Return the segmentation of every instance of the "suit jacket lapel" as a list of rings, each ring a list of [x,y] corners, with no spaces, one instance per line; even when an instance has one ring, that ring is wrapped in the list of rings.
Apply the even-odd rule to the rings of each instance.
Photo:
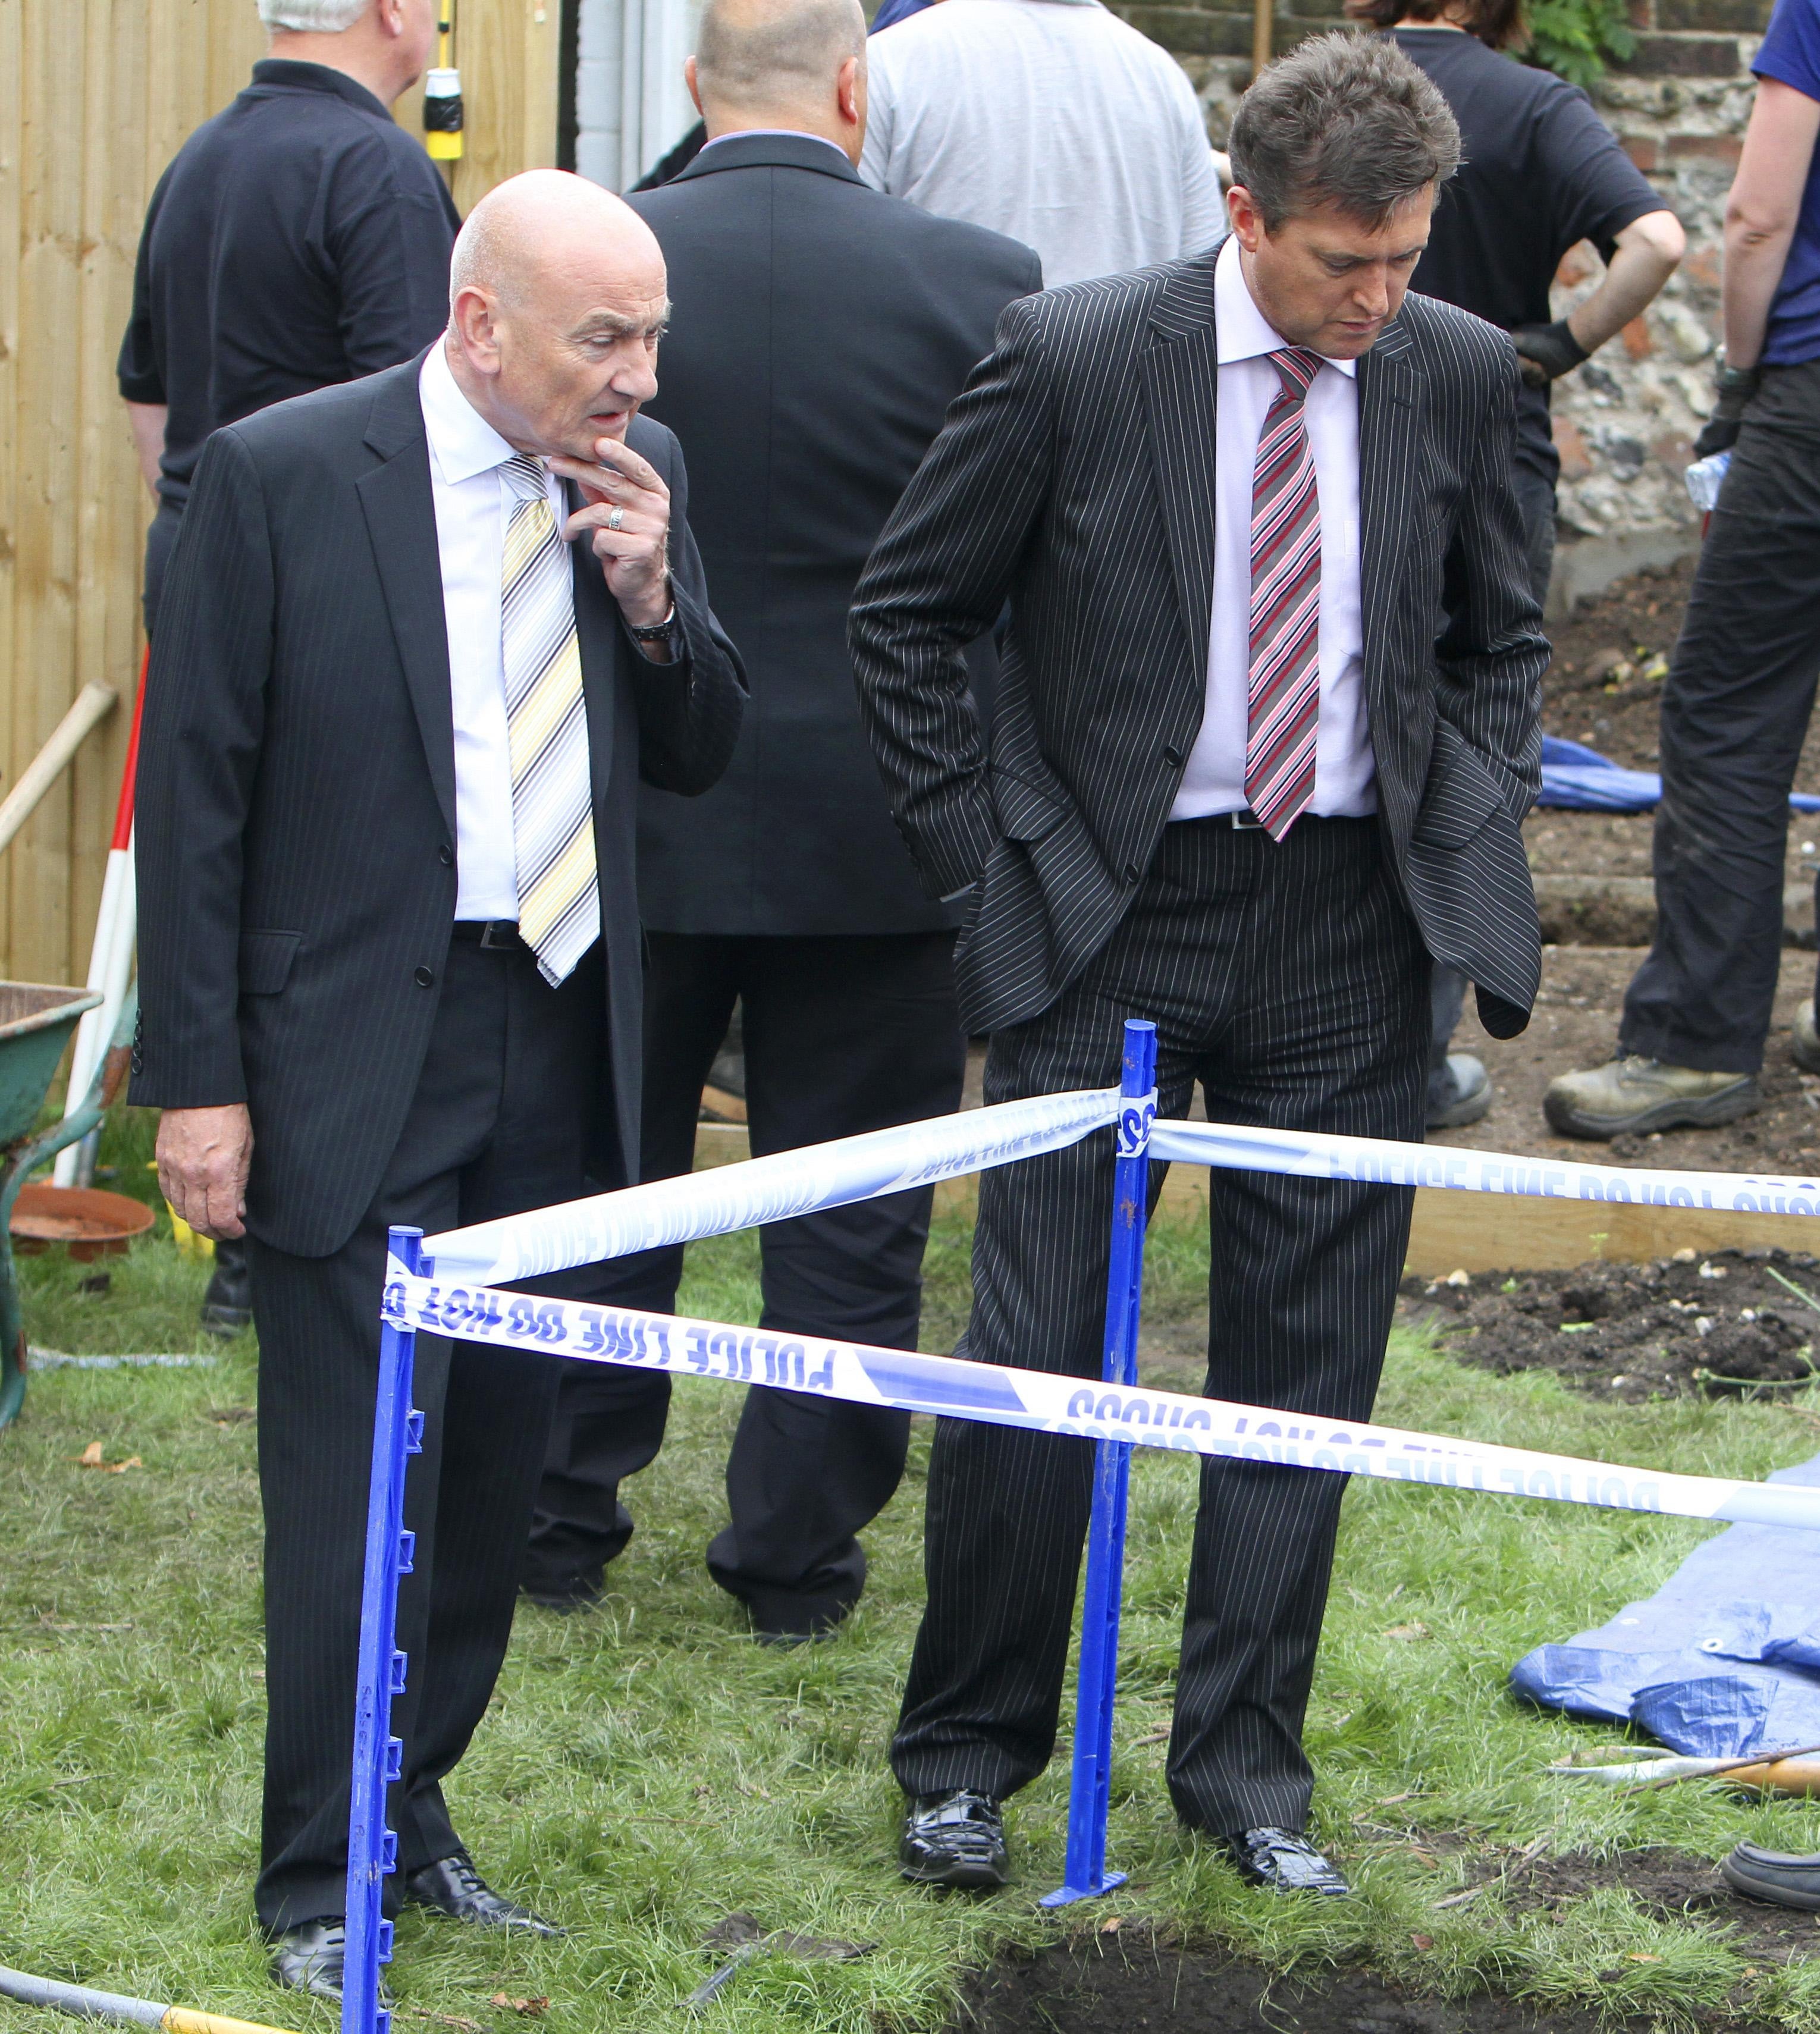
[[[604,810],[614,758],[617,666],[624,646],[615,605],[606,589],[602,569],[585,537],[572,546],[573,599],[590,751],[591,775],[597,815]],[[581,496],[572,483],[565,483],[570,512],[582,506]]]
[[[441,812],[452,842],[455,837],[456,812],[452,692],[440,557],[426,438],[418,393],[418,358],[374,378],[375,396],[366,441],[383,461],[355,482],[379,577]]]
[[[1190,670],[1204,677],[1208,655],[1213,589],[1216,471],[1217,355],[1213,309],[1214,251],[1183,268],[1166,287],[1154,307],[1141,366],[1148,436],[1179,604],[1191,651]]]
[[[1417,486],[1426,398],[1426,383],[1414,361],[1414,347],[1399,321],[1393,322],[1373,347],[1361,358],[1358,377],[1361,595],[1364,670],[1368,700],[1375,714],[1389,710],[1394,675],[1386,666],[1387,646],[1393,639],[1391,617],[1409,546],[1415,535]]]

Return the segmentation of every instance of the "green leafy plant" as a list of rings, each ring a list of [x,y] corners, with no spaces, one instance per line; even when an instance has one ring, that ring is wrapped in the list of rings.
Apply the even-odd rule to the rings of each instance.
[[[1526,59],[1583,88],[1590,88],[1602,77],[1608,62],[1629,58],[1636,47],[1624,0],[1531,0],[1525,10],[1530,38]]]

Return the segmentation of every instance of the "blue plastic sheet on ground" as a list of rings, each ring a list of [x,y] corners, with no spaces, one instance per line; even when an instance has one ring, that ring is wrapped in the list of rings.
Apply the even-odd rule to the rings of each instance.
[[[1653,1597],[1628,1605],[1606,1625],[1529,1653],[1511,1670],[1511,1687],[1520,1696],[1574,1715],[1632,1723],[1679,1754],[1721,1757],[1820,1743],[1820,1532],[1738,1524],[1698,1547]],[[1820,1485],[1820,1457],[1771,1476],[1770,1482]]]
[[[1651,809],[1661,801],[1662,783],[1658,774],[1622,768],[1589,747],[1563,738],[1544,736],[1541,764],[1541,786],[1537,801],[1541,805],[1568,809],[1628,812]],[[1792,794],[1789,803],[1795,810],[1820,812],[1820,795]]]

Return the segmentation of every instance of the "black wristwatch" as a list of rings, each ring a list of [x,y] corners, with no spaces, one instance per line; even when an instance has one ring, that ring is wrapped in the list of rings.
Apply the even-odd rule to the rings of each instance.
[[[673,599],[669,612],[660,623],[642,625],[625,623],[628,632],[635,641],[640,643],[654,643],[672,640],[677,633],[676,608]]]

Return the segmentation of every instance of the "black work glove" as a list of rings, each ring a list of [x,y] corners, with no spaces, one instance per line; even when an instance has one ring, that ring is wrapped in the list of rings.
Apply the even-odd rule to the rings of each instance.
[[[1694,448],[1697,460],[1732,448],[1739,436],[1743,412],[1758,391],[1761,379],[1760,369],[1736,370],[1721,365],[1716,373],[1717,400],[1711,415],[1695,439]]]
[[[1520,327],[1510,334],[1520,357],[1519,365],[1525,384],[1533,388],[1542,388],[1578,366],[1590,356],[1574,336],[1566,319],[1546,325]]]

